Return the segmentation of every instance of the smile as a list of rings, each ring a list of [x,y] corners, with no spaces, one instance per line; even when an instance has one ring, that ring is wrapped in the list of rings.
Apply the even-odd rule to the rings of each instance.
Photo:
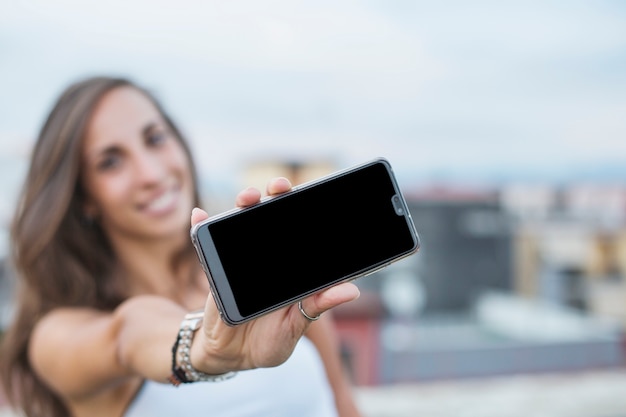
[[[170,189],[160,195],[156,198],[150,201],[143,207],[143,211],[145,211],[154,214],[162,214],[171,210],[175,208],[178,200],[179,193],[177,189]]]

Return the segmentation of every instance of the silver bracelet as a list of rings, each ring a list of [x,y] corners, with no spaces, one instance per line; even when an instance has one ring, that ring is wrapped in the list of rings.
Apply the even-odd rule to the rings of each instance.
[[[197,370],[192,366],[190,359],[190,350],[192,341],[196,331],[200,328],[203,318],[203,311],[197,311],[186,314],[181,324],[177,339],[172,352],[174,358],[172,366],[172,374],[168,379],[173,385],[177,386],[181,383],[188,383],[204,381],[219,382],[233,378],[238,373],[234,371],[227,372],[223,374],[214,375],[205,373]]]

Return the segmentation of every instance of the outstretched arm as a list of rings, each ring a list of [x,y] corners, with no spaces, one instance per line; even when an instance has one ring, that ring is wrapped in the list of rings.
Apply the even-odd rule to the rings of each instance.
[[[29,353],[34,369],[63,398],[86,399],[130,377],[146,378],[165,383],[171,372],[171,350],[186,310],[167,298],[154,296],[138,296],[125,301],[113,313],[71,308],[54,311],[40,321],[32,336]],[[299,339],[309,328],[310,322],[302,316],[296,305],[286,307],[241,325],[230,327],[221,320],[212,296],[208,296],[202,326],[196,333],[191,348],[191,363],[197,370],[210,374],[219,374],[230,371],[276,366],[288,359]],[[318,315],[340,304],[356,299],[359,295],[359,289],[352,283],[343,283],[302,300],[304,308],[310,315]],[[260,198],[259,190],[248,189],[237,195],[237,205],[245,206],[257,203]],[[268,194],[275,194],[287,191],[292,187],[286,179],[279,179],[268,184]],[[195,208],[192,214],[192,225],[208,217],[206,212]],[[279,257],[267,262],[281,262]]]

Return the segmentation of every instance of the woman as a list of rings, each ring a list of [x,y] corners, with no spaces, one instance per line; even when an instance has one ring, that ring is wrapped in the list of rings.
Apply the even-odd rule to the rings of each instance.
[[[302,300],[301,308],[293,305],[234,328],[225,325],[220,319],[189,238],[190,216],[192,225],[208,217],[200,206],[195,170],[190,151],[178,129],[151,94],[125,79],[97,77],[74,83],[61,95],[40,132],[12,227],[13,259],[20,281],[15,320],[4,336],[1,355],[3,384],[14,405],[30,416],[172,416],[174,412],[191,416],[328,415],[359,416],[341,366],[331,318],[327,314],[313,324],[311,319],[336,306],[359,297],[358,289],[348,282]],[[242,207],[258,203],[261,193],[251,188],[238,193],[236,204]],[[278,178],[267,184],[268,195],[289,191],[289,180]],[[187,313],[201,309],[200,319]],[[279,254],[267,264],[281,262]]]

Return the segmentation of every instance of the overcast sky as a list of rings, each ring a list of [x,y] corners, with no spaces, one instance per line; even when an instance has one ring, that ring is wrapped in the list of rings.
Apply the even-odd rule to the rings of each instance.
[[[593,166],[626,167],[626,2],[565,0],[512,2],[494,1],[339,0],[300,1],[296,0],[241,1],[189,0],[110,0],[99,2],[72,0],[3,1],[0,6],[0,154],[11,159],[26,152],[54,99],[64,86],[78,77],[95,74],[127,75],[155,91],[192,139],[203,173],[225,183],[247,160],[278,155],[300,158],[330,156],[343,166],[376,156],[388,156],[404,184],[432,180],[487,180],[509,176],[530,179],[565,177]],[[13,162],[2,166],[3,177],[14,171]]]

